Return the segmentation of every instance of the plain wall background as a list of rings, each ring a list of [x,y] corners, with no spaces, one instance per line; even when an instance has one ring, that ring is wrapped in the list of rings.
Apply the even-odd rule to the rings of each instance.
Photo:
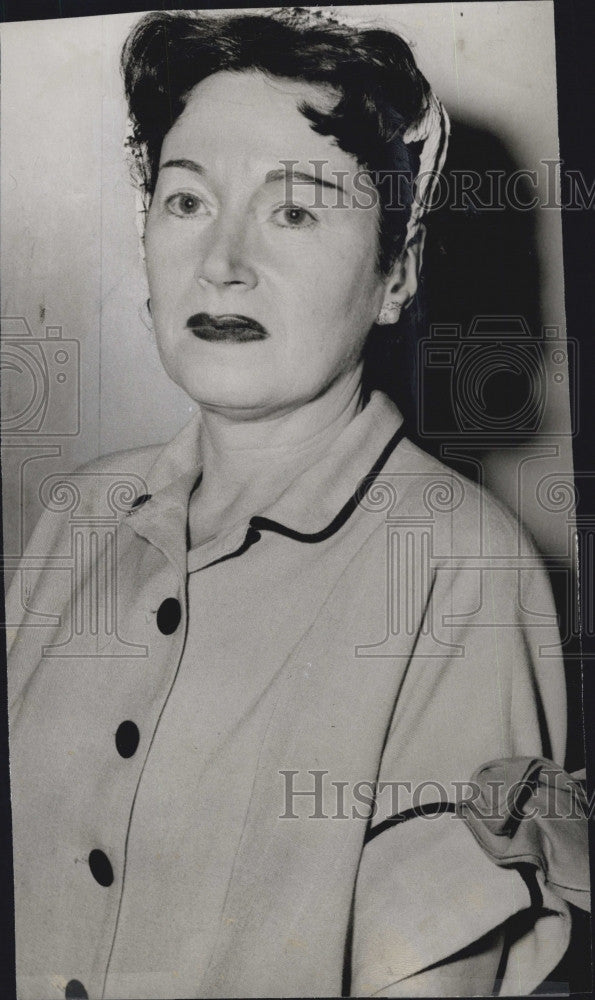
[[[148,294],[140,255],[134,204],[123,148],[126,117],[118,65],[120,46],[130,26],[141,16],[137,14],[2,24],[2,316],[24,316],[35,338],[44,338],[46,325],[62,326],[63,337],[80,341],[80,432],[73,436],[61,436],[59,407],[45,438],[4,433],[4,507],[5,553],[17,556],[40,511],[36,487],[49,472],[67,471],[100,454],[169,439],[184,423],[196,407],[162,372],[152,334],[142,321],[142,308]],[[497,136],[519,168],[538,169],[539,160],[558,157],[553,10],[550,0],[509,3],[411,4],[345,9],[350,17],[394,27],[412,43],[417,61],[453,117]],[[547,436],[568,427],[567,382],[548,395],[548,410],[538,443],[545,445],[543,457],[526,464],[527,449],[495,449],[483,459],[488,485],[513,508],[521,506],[523,518],[544,552],[564,557],[570,552],[568,511],[546,511],[535,500],[535,483],[549,472],[568,475],[572,468],[570,437]],[[541,314],[547,324],[564,328],[561,222],[559,210],[535,212]],[[5,414],[16,399],[12,373],[4,373]],[[541,196],[546,201],[544,170],[540,170]],[[523,499],[518,498],[522,465]]]

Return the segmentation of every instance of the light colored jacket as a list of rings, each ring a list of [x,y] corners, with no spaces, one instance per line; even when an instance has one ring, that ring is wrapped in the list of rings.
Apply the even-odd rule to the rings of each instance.
[[[209,641],[191,655],[217,657],[219,635],[229,677],[264,670],[262,691],[248,709],[237,682],[240,724],[229,733],[229,757],[215,755],[210,778],[224,800],[232,762],[247,769],[245,806],[235,820],[229,802],[220,804],[235,833],[209,812],[176,720],[168,715],[187,648],[188,563],[186,533],[188,500],[200,468],[197,417],[170,444],[103,458],[68,476],[51,477],[40,487],[46,507],[8,597],[11,770],[13,805],[18,989],[21,1000],[61,1000],[68,982],[79,981],[89,997],[328,996],[372,994],[442,961],[533,904],[522,875],[493,865],[461,821],[449,816],[403,823],[366,842],[368,832],[394,812],[394,801],[373,783],[401,781],[397,809],[447,797],[486,760],[522,754],[564,761],[566,701],[555,614],[544,569],[517,521],[483,492],[402,438],[400,413],[378,392],[340,438],[334,451],[299,477],[271,507],[193,553]],[[192,966],[192,933],[199,934],[201,900],[194,895],[204,860],[204,841],[174,813],[136,830],[137,818],[170,786],[197,797],[182,803],[215,840],[238,834],[230,869],[208,873],[226,883],[207,958]],[[568,947],[569,909],[542,886],[543,905],[510,944],[502,993],[527,994],[547,976]],[[289,778],[302,791],[321,781],[324,818],[312,819],[314,796],[289,797],[296,819],[282,818]],[[127,760],[113,748],[123,719],[138,722],[141,742]],[[113,870],[110,886],[98,885],[89,860],[91,849],[103,851]],[[142,938],[124,916],[136,912],[156,962],[141,956]],[[244,719],[256,712],[257,745],[241,743]],[[189,939],[159,951],[178,919]],[[337,784],[344,781],[347,819],[337,818]],[[175,846],[185,860],[170,900]],[[155,868],[144,853],[148,830],[154,841]]]

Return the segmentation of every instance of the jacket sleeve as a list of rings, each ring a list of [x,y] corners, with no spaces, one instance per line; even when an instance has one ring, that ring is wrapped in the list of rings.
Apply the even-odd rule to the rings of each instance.
[[[566,725],[565,685],[555,611],[547,577],[532,548],[525,562],[487,560],[483,568],[465,563],[436,570],[432,594],[395,708],[380,767],[375,811],[358,874],[354,904],[351,994],[357,995],[492,995],[497,971],[500,994],[527,995],[545,979],[568,948],[570,929],[569,905],[551,892],[541,876],[528,883],[520,869],[495,865],[457,811],[390,825],[386,818],[436,801],[456,803],[474,793],[469,779],[486,761],[523,755],[544,757],[564,764]],[[466,952],[469,957],[462,966],[455,959]],[[470,977],[461,990],[460,974]],[[486,946],[494,961],[485,963]]]

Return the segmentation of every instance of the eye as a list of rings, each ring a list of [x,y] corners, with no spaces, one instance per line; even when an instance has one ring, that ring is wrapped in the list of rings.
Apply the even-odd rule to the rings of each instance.
[[[316,223],[316,218],[307,210],[299,206],[293,205],[283,205],[274,213],[276,224],[284,228],[308,228]]]
[[[182,217],[190,217],[198,215],[205,214],[207,210],[205,204],[201,198],[194,194],[189,192],[179,192],[166,199],[166,204],[169,210],[175,215]]]

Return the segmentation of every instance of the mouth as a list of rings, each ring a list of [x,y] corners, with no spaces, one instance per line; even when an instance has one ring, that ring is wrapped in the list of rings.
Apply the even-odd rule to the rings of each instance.
[[[255,320],[245,316],[232,314],[214,316],[207,313],[198,313],[191,316],[187,321],[186,325],[197,338],[212,342],[229,342],[242,343],[265,339],[269,336],[264,327]]]

